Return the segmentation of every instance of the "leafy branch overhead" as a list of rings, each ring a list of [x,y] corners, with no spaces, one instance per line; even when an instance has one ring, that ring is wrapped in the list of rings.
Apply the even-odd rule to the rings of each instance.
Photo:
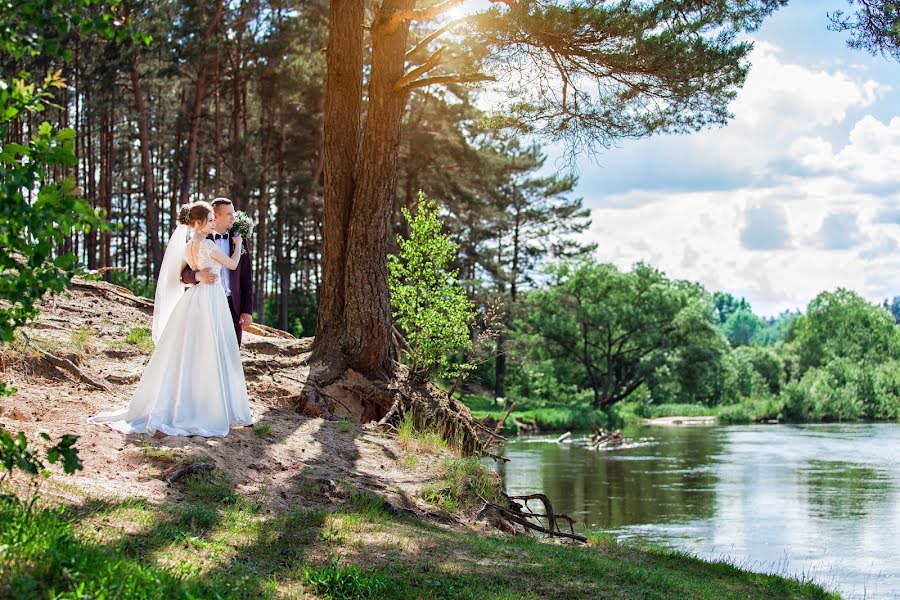
[[[709,0],[689,3],[666,0],[639,3],[590,0],[563,2],[522,0],[490,9],[470,21],[469,44],[489,47],[484,67],[487,72],[507,81],[511,101],[506,105],[508,119],[520,129],[567,141],[579,148],[608,147],[617,139],[640,137],[659,132],[687,132],[728,121],[728,105],[746,78],[751,42],[737,42],[737,33],[755,30],[766,16],[785,4],[787,0]]]

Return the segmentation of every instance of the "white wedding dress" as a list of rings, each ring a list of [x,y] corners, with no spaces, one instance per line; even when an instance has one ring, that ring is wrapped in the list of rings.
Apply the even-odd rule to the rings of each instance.
[[[88,420],[92,423],[103,423],[123,433],[142,433],[153,434],[158,431],[170,435],[226,436],[231,427],[253,424],[238,344],[227,299],[221,283],[197,284],[183,293],[165,323],[155,349],[127,409],[122,411],[98,414]],[[198,251],[197,270],[210,268],[215,275],[221,276],[222,265],[210,256],[216,247],[213,241],[204,239]]]

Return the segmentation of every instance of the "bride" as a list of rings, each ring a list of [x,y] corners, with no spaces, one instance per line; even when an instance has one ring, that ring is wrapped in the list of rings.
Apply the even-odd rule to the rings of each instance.
[[[182,206],[179,217],[179,226],[171,236],[160,270],[155,299],[152,336],[156,347],[127,409],[118,412],[102,413],[90,418],[90,423],[103,423],[123,433],[216,436],[225,436],[231,427],[253,424],[238,345],[224,289],[220,284],[198,284],[185,291],[179,275],[186,264],[195,270],[209,269],[218,277],[223,266],[231,270],[237,269],[241,256],[242,241],[236,236],[233,255],[228,256],[206,237],[213,230],[214,212],[210,204],[202,201]],[[191,240],[184,244],[189,228],[193,231]]]

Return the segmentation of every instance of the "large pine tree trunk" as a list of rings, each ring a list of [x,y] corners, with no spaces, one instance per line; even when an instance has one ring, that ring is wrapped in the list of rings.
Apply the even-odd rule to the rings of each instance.
[[[137,70],[137,66],[133,60],[131,71],[131,78],[137,115],[139,140],[143,178],[143,189],[149,254],[148,259],[152,262],[154,279],[158,277],[161,260],[161,246],[159,238],[159,210],[154,193],[153,167],[151,156],[149,123],[139,76]]]
[[[415,0],[388,0],[382,5],[373,28],[372,69],[368,92],[369,100],[362,152],[351,212],[344,285],[345,289],[345,319],[344,348],[352,367],[373,377],[390,372],[388,352],[391,324],[391,317],[386,256],[390,234],[390,219],[396,188],[399,159],[401,124],[408,96],[406,91],[395,91],[394,86],[405,73],[405,56],[409,22],[405,21],[391,33],[380,29],[395,10],[409,10],[415,6]]]
[[[365,0],[332,0],[330,7],[330,34],[326,59],[327,69],[324,120],[324,234],[322,253],[322,279],[319,291],[316,337],[313,358],[328,364],[339,372],[346,366],[342,349],[346,247],[355,182],[355,170],[361,130],[363,67],[363,23]]]
[[[268,139],[270,132],[265,125],[262,129],[262,157],[261,162],[259,207],[258,205],[259,219],[256,234],[258,244],[257,249],[258,264],[257,273],[257,284],[255,290],[257,297],[254,303],[257,313],[257,320],[264,325],[266,320],[265,301],[266,297],[267,267],[268,228],[269,212],[269,184],[268,171],[269,167],[270,145]]]

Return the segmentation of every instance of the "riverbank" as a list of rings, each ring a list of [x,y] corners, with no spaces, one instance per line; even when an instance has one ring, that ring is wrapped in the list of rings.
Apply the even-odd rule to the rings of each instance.
[[[735,404],[712,406],[696,403],[680,403],[644,405],[627,401],[616,404],[606,411],[596,409],[587,403],[575,401],[569,404],[543,402],[535,406],[527,400],[518,400],[515,408],[506,420],[501,431],[504,435],[543,433],[571,431],[591,431],[593,427],[610,428],[651,423],[669,424],[673,421],[681,421],[677,424],[732,424],[775,423],[784,421],[783,408],[777,397],[765,397],[756,399],[746,399]],[[460,393],[459,398],[468,407],[475,418],[486,422],[490,427],[503,420],[506,414],[502,403],[497,403],[492,396]]]
[[[486,492],[490,480],[433,434],[400,430],[396,435],[346,419],[328,421],[299,414],[291,403],[308,373],[309,340],[270,340],[249,334],[241,351],[257,426],[237,429],[224,439],[128,436],[85,423],[85,416],[126,404],[152,349],[147,308],[104,287],[57,297],[27,332],[29,343],[2,348],[3,379],[21,390],[3,402],[0,425],[38,442],[43,431],[54,438],[73,432],[85,469],[70,477],[57,473],[41,482],[41,499],[32,512],[24,508],[32,487],[23,473],[3,483],[0,522],[0,597],[221,598],[569,598],[593,596],[640,598],[833,598],[816,585],[763,575],[669,551],[619,545],[597,536],[590,545],[576,546],[499,532],[477,518],[478,508],[454,490]],[[51,362],[46,353],[70,363]]]
[[[551,543],[526,536],[512,536],[394,515],[376,495],[350,492],[343,503],[326,508],[297,508],[281,513],[270,513],[264,496],[236,493],[220,476],[197,479],[183,489],[183,496],[157,504],[141,498],[106,500],[85,497],[62,510],[41,509],[25,520],[21,506],[7,502],[0,505],[0,543],[12,551],[1,561],[0,596],[21,598],[40,597],[67,592],[83,597],[174,598],[489,598],[500,599],[614,597],[671,599],[772,598],[820,599],[837,597],[810,583],[747,572],[726,563],[703,561],[675,551],[624,546],[597,536],[586,547]],[[27,523],[25,534],[15,526]]]

